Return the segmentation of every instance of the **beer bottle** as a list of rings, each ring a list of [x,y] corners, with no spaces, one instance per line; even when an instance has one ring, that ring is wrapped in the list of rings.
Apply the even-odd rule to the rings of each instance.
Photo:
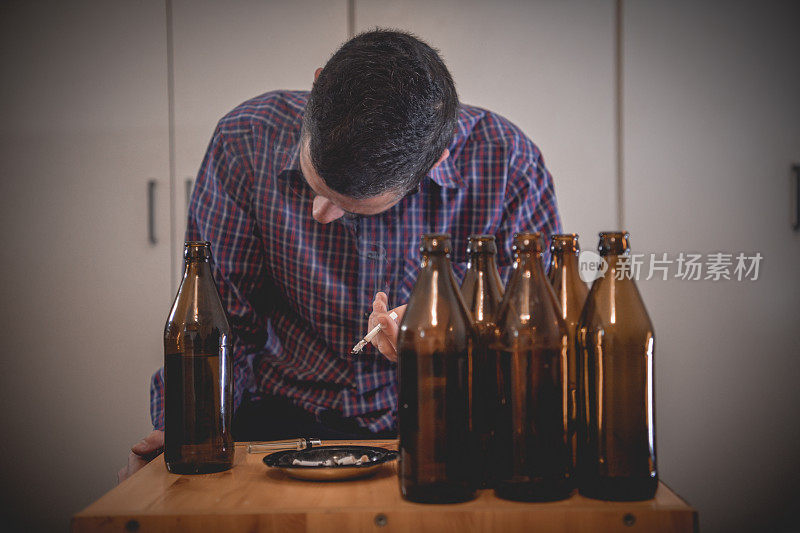
[[[568,438],[567,363],[567,328],[552,288],[546,279],[542,263],[542,236],[538,233],[518,233],[514,239],[515,260],[514,268],[497,315],[497,337],[493,346],[499,366],[499,410],[495,440],[495,456],[498,460],[495,493],[502,498],[524,501],[545,501],[567,498],[570,492],[570,458]]]
[[[551,238],[551,260],[549,278],[554,290],[561,309],[561,315],[567,324],[568,334],[567,378],[568,386],[568,436],[570,444],[570,457],[573,474],[577,466],[578,361],[575,344],[576,336],[576,327],[582,311],[588,291],[588,287],[580,277],[578,258],[580,250],[577,234],[553,234]]]
[[[223,471],[232,468],[234,453],[234,444],[231,432],[231,422],[233,402],[231,339],[229,325],[213,278],[210,263],[210,242],[186,242],[184,251],[185,265],[184,275],[165,327],[164,337],[165,407],[165,461],[169,472],[180,474],[197,474]]]
[[[400,487],[402,495],[407,500],[425,503],[446,503],[467,501],[475,497],[469,444],[471,440],[470,399],[470,377],[471,351],[475,335],[470,316],[459,290],[450,263],[451,244],[449,234],[424,234],[422,238],[420,271],[409,300],[398,334],[399,394],[398,416],[400,461]]]
[[[491,443],[493,437],[496,411],[497,391],[496,361],[489,349],[490,345],[495,333],[495,316],[503,296],[503,286],[496,263],[496,244],[494,235],[470,235],[467,248],[468,266],[461,288],[465,303],[472,316],[477,335],[475,347],[473,351],[472,380],[472,416],[474,435],[473,445],[475,449],[473,456],[476,462],[474,470],[478,486],[483,488],[492,486],[492,468],[490,463]]]
[[[590,290],[577,330],[582,378],[580,394],[584,435],[579,439],[579,492],[586,496],[607,500],[644,500],[654,497],[658,482],[656,466],[654,406],[654,330],[633,278],[629,256],[629,234],[625,232],[600,233],[599,251],[608,268],[604,276],[595,280]]]

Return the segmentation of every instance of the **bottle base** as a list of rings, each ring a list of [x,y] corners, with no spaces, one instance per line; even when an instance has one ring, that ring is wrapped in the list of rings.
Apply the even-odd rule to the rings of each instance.
[[[515,482],[498,482],[495,487],[495,495],[500,498],[513,501],[536,502],[541,502],[556,501],[566,499],[570,497],[572,490],[570,483],[566,480],[557,480],[559,481]]]
[[[230,470],[233,465],[231,462],[201,463],[176,462],[178,463],[167,463],[167,468],[170,473],[184,475],[207,474],[220,472]]]
[[[431,483],[433,484],[419,485],[411,487],[405,487],[401,486],[401,493],[404,499],[413,502],[419,503],[442,504],[467,502],[475,498],[476,494],[475,490],[469,487],[450,484],[451,483]]]
[[[620,477],[610,478],[602,478],[589,481],[582,479],[579,488],[579,493],[583,496],[594,499],[610,501],[640,501],[653,499],[658,485],[658,478],[655,476],[650,478],[624,478]]]

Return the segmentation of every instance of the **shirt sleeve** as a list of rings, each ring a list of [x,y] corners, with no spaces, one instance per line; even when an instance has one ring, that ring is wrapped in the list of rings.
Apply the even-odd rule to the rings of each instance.
[[[214,134],[198,174],[190,202],[186,240],[210,241],[214,276],[231,328],[233,351],[234,410],[238,409],[245,391],[252,385],[253,377],[252,366],[254,357],[262,350],[267,340],[267,306],[263,243],[260,232],[252,212],[251,195],[253,184],[253,173],[249,161],[252,153],[248,136],[240,134],[227,135],[219,126]],[[151,418],[155,429],[163,429],[164,379],[162,367],[151,379]]]
[[[549,246],[551,234],[562,232],[552,177],[545,165],[544,160],[538,148],[520,132],[520,136],[511,152],[503,213],[496,237],[498,249],[498,264],[502,279],[506,283],[511,273],[513,261],[513,237],[515,233],[537,231],[542,233],[544,237],[543,261],[545,270],[549,269],[550,257]]]
[[[151,379],[150,392],[150,414],[154,430],[164,430],[164,376],[163,367],[160,367],[153,375]]]

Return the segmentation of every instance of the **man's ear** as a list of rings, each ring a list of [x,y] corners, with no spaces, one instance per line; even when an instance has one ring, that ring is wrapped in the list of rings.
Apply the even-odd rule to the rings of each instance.
[[[320,68],[315,69],[314,78],[314,82],[316,82],[322,70],[321,66]]]
[[[445,148],[445,149],[442,154],[438,161],[434,164],[433,168],[437,167],[448,158],[450,154],[449,149]]]

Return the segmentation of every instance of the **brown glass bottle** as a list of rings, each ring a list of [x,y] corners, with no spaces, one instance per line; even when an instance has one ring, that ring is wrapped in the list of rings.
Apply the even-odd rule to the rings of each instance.
[[[494,457],[498,460],[495,493],[502,498],[524,501],[546,501],[567,498],[570,492],[570,453],[568,439],[567,364],[567,330],[552,288],[546,279],[542,263],[542,239],[540,233],[519,233],[514,238],[515,262],[497,317],[497,337],[493,346],[499,367],[499,401]]]
[[[475,497],[473,467],[469,444],[471,440],[470,399],[470,369],[475,332],[450,265],[450,236],[445,234],[426,234],[422,236],[420,271],[401,323],[398,337],[399,367],[399,399],[398,414],[400,462],[400,488],[403,497],[411,501],[426,503],[446,503],[466,501]]]
[[[579,491],[586,496],[607,500],[644,500],[654,497],[658,482],[656,465],[654,406],[654,331],[641,297],[626,265],[629,251],[629,234],[625,232],[600,233],[599,252],[609,267],[604,276],[594,281],[586,301],[577,332],[581,371],[580,393],[582,432],[579,442]]]
[[[234,453],[234,444],[231,432],[231,421],[233,402],[231,346],[230,328],[212,274],[210,263],[210,242],[185,242],[185,270],[182,281],[165,327],[164,338],[165,362],[165,461],[169,472],[180,474],[198,474],[222,471],[232,468]]]
[[[561,308],[561,315],[567,324],[568,334],[568,349],[567,366],[569,429],[568,436],[570,444],[570,449],[572,472],[576,473],[577,461],[578,393],[578,359],[575,346],[576,328],[582,312],[589,288],[580,277],[578,257],[580,250],[577,234],[553,234],[551,238],[551,261],[549,273],[549,278]]]
[[[495,335],[495,316],[503,297],[503,286],[496,262],[497,249],[494,235],[470,235],[467,248],[468,266],[461,287],[461,291],[466,305],[471,314],[477,335],[473,356],[473,362],[471,374],[472,390],[472,417],[474,436],[473,445],[475,449],[473,456],[476,462],[474,470],[477,485],[482,488],[493,487],[493,469],[490,463],[491,443],[493,439],[497,402],[497,366],[494,354],[489,347]]]

